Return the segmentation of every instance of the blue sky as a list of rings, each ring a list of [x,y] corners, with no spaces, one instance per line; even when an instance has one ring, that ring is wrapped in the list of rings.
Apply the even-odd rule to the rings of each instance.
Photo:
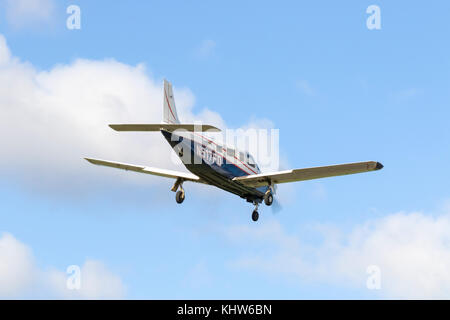
[[[144,299],[165,298],[266,298],[270,299],[432,297],[449,297],[450,280],[443,270],[450,266],[448,239],[450,210],[447,163],[450,156],[449,106],[450,48],[445,39],[449,33],[447,2],[390,1],[224,2],[143,1],[41,1],[41,11],[13,13],[12,2],[1,1],[0,30],[11,56],[1,67],[3,86],[0,110],[3,128],[0,191],[0,230],[28,248],[29,270],[39,270],[39,283],[16,285],[0,278],[0,285],[19,287],[13,294],[0,290],[4,297],[67,297],[44,282],[51,269],[64,278],[67,266],[96,261],[102,279],[98,295],[88,292],[84,297],[104,297],[114,290],[115,297]],[[136,122],[148,122],[139,115],[157,118],[162,92],[158,90],[163,77],[173,81],[177,102],[186,115],[203,117],[210,111],[231,129],[269,119],[272,127],[279,129],[282,163],[296,168],[368,160],[382,161],[384,170],[373,173],[303,182],[281,187],[283,210],[274,216],[269,208],[261,207],[259,223],[251,223],[251,205],[234,196],[203,186],[186,185],[187,199],[180,207],[170,189],[172,181],[89,166],[81,157],[110,155],[120,162],[128,157],[141,164],[164,167],[164,157],[155,153],[171,154],[161,137],[119,136],[104,129],[99,136],[88,135],[122,114]],[[73,3],[81,8],[81,30],[66,29],[66,8]],[[380,266],[382,289],[373,291],[366,288],[366,266]],[[381,30],[366,29],[367,7],[373,3],[381,8]],[[96,90],[111,90],[106,97],[127,109],[120,114],[108,104],[96,110]],[[49,123],[58,132],[44,126],[28,132],[18,115],[33,124]],[[78,120],[72,106],[90,103]],[[110,89],[101,87],[105,78],[121,92],[116,94]],[[59,101],[58,109],[46,109],[44,101]],[[53,126],[56,119],[66,119],[67,126]],[[10,80],[23,72],[29,80]],[[41,89],[47,100],[40,100]]]

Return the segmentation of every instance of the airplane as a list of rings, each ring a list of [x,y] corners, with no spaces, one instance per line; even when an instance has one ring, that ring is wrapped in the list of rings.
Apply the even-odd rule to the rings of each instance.
[[[214,186],[239,196],[254,205],[252,220],[256,222],[259,218],[258,207],[263,201],[268,206],[273,204],[277,184],[367,172],[383,169],[383,165],[376,161],[371,161],[325,166],[262,173],[251,154],[246,151],[240,151],[218,143],[202,134],[204,132],[221,132],[218,128],[211,125],[201,125],[189,123],[181,123],[178,117],[171,83],[164,79],[163,116],[162,124],[109,124],[113,130],[122,132],[129,131],[161,132],[164,137],[189,171],[189,173],[151,167],[91,158],[84,158],[89,162],[96,165],[105,166],[175,179],[174,184],[170,191],[176,192],[176,202],[181,204],[185,198],[184,182],[190,182],[201,183]],[[191,161],[186,161],[187,157]]]

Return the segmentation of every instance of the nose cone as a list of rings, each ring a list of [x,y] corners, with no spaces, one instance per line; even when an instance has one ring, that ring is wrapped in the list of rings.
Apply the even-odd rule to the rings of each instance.
[[[376,165],[376,170],[379,170],[383,168],[384,166],[379,162],[377,162]]]

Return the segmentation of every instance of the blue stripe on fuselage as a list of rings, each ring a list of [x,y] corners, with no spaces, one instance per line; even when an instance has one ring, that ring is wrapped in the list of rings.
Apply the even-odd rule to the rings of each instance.
[[[196,152],[196,147],[198,146],[207,149],[208,142],[201,144],[191,139],[177,135],[167,131],[162,130],[161,132],[177,154],[183,160],[179,153],[181,147],[183,150],[183,154],[186,160],[186,152],[190,153],[190,158],[187,159],[189,163],[185,165],[188,170],[201,177],[206,179],[214,173],[218,174],[230,180],[236,177],[246,176],[250,174],[243,169],[232,163],[228,163],[223,156],[214,152],[217,157],[221,157],[221,163],[220,167],[215,161],[210,161],[206,162],[204,158],[198,156]],[[264,187],[254,188],[245,187],[245,189],[252,193],[254,196],[261,197],[269,187],[265,186]],[[189,164],[202,164],[202,170],[191,170]],[[228,183],[236,184],[237,183],[229,181]]]
[[[183,147],[184,153],[186,150],[190,150],[191,158],[190,156],[191,163],[197,163],[193,161],[196,157],[198,159],[198,163],[200,164],[200,160],[196,153],[196,147],[198,146],[207,149],[206,143],[202,144],[195,142],[194,140],[179,136],[170,132],[164,131],[162,129],[161,133],[162,132],[167,141],[171,144],[172,148],[178,147]],[[227,162],[224,157],[217,153],[215,153],[217,157],[222,157],[222,163],[220,167],[216,162],[208,163],[202,158],[202,163],[208,164],[212,169],[226,176],[230,179],[235,177],[246,176],[250,174],[243,169],[234,164]]]

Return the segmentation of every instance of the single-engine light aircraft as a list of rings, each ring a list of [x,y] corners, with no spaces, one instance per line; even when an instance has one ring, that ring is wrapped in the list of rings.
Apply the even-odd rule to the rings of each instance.
[[[84,158],[92,164],[127,170],[175,179],[174,184],[170,191],[176,192],[176,202],[180,204],[186,199],[183,183],[187,181],[206,184],[214,186],[237,195],[253,204],[252,220],[257,221],[259,217],[258,208],[259,204],[263,202],[268,206],[272,205],[277,184],[374,171],[382,169],[383,165],[379,162],[370,161],[290,170],[262,173],[254,159],[248,152],[238,150],[219,144],[203,135],[202,132],[220,132],[219,128],[209,125],[201,125],[181,123],[178,117],[171,83],[164,79],[163,116],[163,121],[159,124],[112,124],[108,126],[117,131],[140,131],[161,132],[190,173],[104,160],[89,158]],[[190,161],[183,161],[188,154]]]

